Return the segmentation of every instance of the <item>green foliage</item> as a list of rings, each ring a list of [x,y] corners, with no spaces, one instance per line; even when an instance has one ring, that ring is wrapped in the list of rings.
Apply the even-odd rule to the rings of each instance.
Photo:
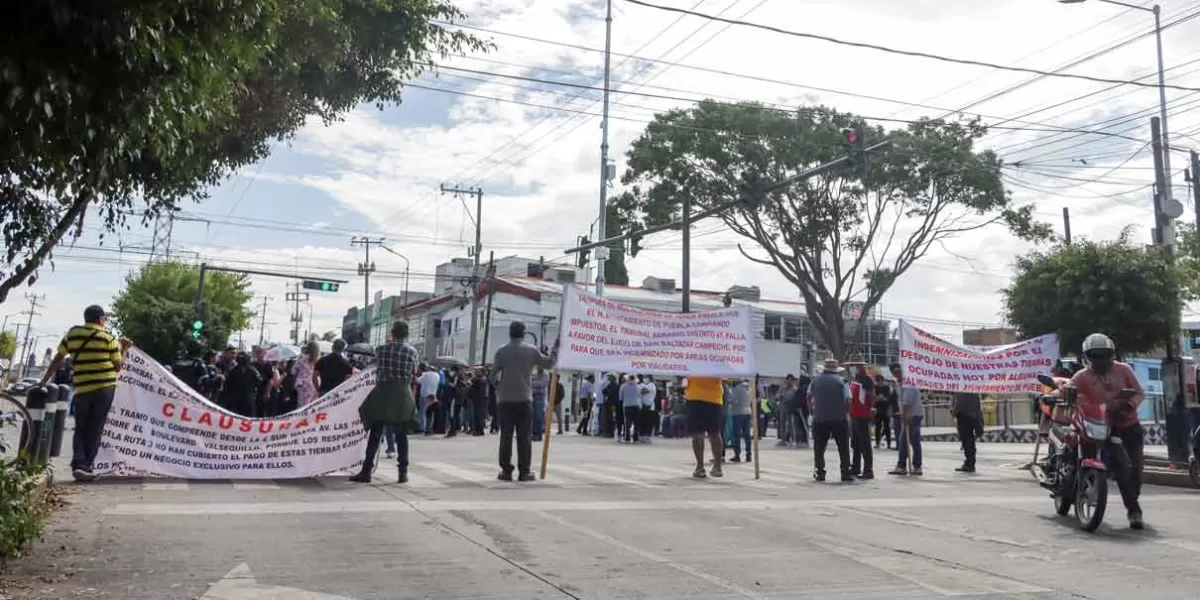
[[[199,279],[199,267],[179,262],[157,262],[144,266],[139,273],[128,275],[124,289],[115,298],[112,309],[112,319],[124,336],[129,338],[142,350],[165,365],[181,356],[197,356],[205,350],[225,347],[232,333],[248,328],[252,314],[247,306],[252,297],[247,275],[209,271],[205,274],[204,297],[205,304],[204,337],[195,341],[190,334],[195,316],[195,301]]]
[[[1159,249],[1131,245],[1127,231],[1118,240],[1111,242],[1080,241],[1070,245],[1060,245],[1043,252],[1034,252],[1017,260],[1013,282],[1003,292],[1007,319],[1024,337],[1056,332],[1063,355],[1078,353],[1084,338],[1091,333],[1105,333],[1114,339],[1121,354],[1136,354],[1164,347],[1172,329],[1178,326],[1179,312],[1183,299],[1166,255]]]
[[[749,260],[776,268],[803,296],[810,322],[826,347],[842,359],[863,329],[862,322],[895,281],[934,246],[949,238],[995,224],[1004,225],[1023,239],[1039,239],[1050,234],[1049,226],[1033,222],[1031,206],[1016,207],[1000,181],[1001,160],[990,151],[976,152],[972,144],[986,132],[978,123],[921,120],[900,131],[863,127],[867,147],[888,138],[893,148],[871,154],[865,181],[844,170],[819,175],[769,194],[756,206],[725,211],[720,218],[735,232],[759,246],[741,251]],[[678,218],[682,195],[690,194],[696,212],[739,198],[742,172],[755,173],[766,185],[847,155],[842,129],[862,119],[821,106],[782,111],[751,103],[730,104],[704,100],[693,107],[659,114],[632,146],[622,183],[629,187],[613,201],[630,224],[657,225]],[[847,328],[844,307],[851,300],[865,302],[862,320]]]
[[[1177,243],[1176,252],[1180,281],[1188,300],[1193,300],[1200,297],[1200,238],[1197,234],[1196,224],[1176,221],[1176,234]]]
[[[11,358],[16,349],[16,340],[15,336],[12,332],[4,331],[0,333],[0,358],[7,359]]]
[[[465,17],[446,0],[186,0],[79,2],[72,0],[40,0],[7,4],[0,25],[0,225],[5,249],[0,267],[0,303],[20,282],[36,280],[36,271],[67,231],[81,232],[86,208],[94,207],[107,232],[126,224],[127,216],[141,213],[143,224],[159,212],[173,210],[186,200],[203,200],[207,189],[232,171],[265,158],[272,140],[289,138],[312,117],[328,123],[359,104],[399,102],[403,82],[420,74],[434,58],[488,47],[473,36],[439,25]]]
[[[611,284],[625,286],[629,285],[629,276],[626,264],[627,253],[624,247],[611,249],[610,257],[605,263],[605,281]],[[623,220],[623,216],[614,204],[610,203],[607,208],[606,223],[606,238],[628,232],[628,224]]]
[[[25,453],[16,458],[9,460],[0,460],[0,563],[6,563],[8,559],[20,557],[32,542],[41,538],[44,521],[49,514],[49,507],[39,493],[39,479],[46,469],[46,464],[30,459]]]

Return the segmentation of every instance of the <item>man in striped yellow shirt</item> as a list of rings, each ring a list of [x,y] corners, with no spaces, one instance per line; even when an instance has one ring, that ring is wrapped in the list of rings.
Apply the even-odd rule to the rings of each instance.
[[[58,346],[56,355],[42,379],[42,385],[56,371],[66,356],[72,357],[74,371],[72,380],[75,396],[75,423],[71,467],[74,478],[78,481],[90,481],[95,479],[92,469],[101,441],[102,432],[112,404],[117,383],[117,374],[123,363],[122,346],[114,336],[105,330],[107,316],[103,308],[93,304],[84,310],[84,324],[70,328]]]

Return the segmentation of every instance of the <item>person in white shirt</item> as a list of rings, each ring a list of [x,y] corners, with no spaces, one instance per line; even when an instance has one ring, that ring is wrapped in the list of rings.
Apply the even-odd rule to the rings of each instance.
[[[657,391],[656,387],[650,375],[639,376],[640,412],[640,419],[638,425],[641,432],[640,437],[641,443],[646,444],[651,443],[651,436],[653,431],[654,413],[654,402]]]
[[[433,417],[436,413],[438,390],[441,380],[435,368],[431,366],[426,366],[425,371],[418,376],[417,381],[420,394],[419,403],[420,423],[421,429],[427,436],[433,434],[434,422]]]

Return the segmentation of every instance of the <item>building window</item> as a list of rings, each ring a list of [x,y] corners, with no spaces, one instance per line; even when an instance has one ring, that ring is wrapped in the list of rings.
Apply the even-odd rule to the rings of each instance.
[[[777,341],[782,339],[783,329],[782,317],[779,315],[766,314],[764,317],[764,339],[767,340]]]
[[[805,322],[801,319],[797,317],[787,317],[782,319],[783,325],[783,336],[782,338],[785,343],[797,344],[802,343],[804,336]]]
[[[1157,367],[1148,367],[1148,376],[1149,380],[1154,381],[1161,381],[1161,368]]]

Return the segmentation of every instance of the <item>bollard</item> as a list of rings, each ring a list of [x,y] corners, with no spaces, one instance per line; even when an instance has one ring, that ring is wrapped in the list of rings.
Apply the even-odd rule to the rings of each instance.
[[[46,398],[39,435],[38,449],[36,456],[40,462],[49,462],[58,405],[60,390],[57,384],[45,384]]]
[[[27,391],[25,404],[31,418],[29,425],[30,443],[27,449],[31,457],[35,458],[38,456],[43,419],[49,391],[43,386],[34,386]]]
[[[69,385],[65,384],[57,384],[58,392],[56,403],[55,418],[51,443],[50,452],[50,457],[56,457],[60,456],[65,430],[65,424],[68,417],[68,411],[70,396],[72,391]]]

